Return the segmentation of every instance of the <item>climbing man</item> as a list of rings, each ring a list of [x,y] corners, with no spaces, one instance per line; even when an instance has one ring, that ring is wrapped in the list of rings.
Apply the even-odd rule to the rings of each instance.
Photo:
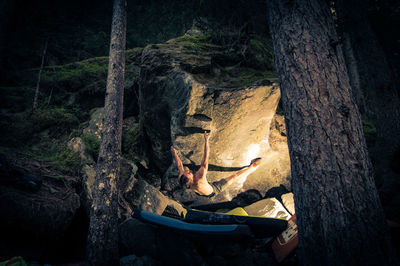
[[[207,182],[208,161],[210,149],[209,146],[209,139],[211,135],[211,132],[204,131],[204,136],[205,141],[204,150],[204,155],[201,163],[200,168],[195,174],[187,167],[183,166],[182,162],[178,156],[175,148],[171,145],[171,152],[175,160],[179,173],[178,179],[181,186],[188,189],[191,189],[201,196],[212,197],[218,193],[222,191],[228,186],[235,180],[244,175],[254,171],[260,164],[261,158],[256,158],[251,161],[250,165],[240,170],[234,174],[228,177],[212,183]]]

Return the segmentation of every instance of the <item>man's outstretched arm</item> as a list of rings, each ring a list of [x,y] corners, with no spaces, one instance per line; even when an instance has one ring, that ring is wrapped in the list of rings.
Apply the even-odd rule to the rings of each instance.
[[[177,169],[178,167],[179,175],[180,177],[184,172],[184,170],[182,162],[178,156],[177,153],[176,149],[172,146],[171,147],[171,152],[176,163]]]
[[[206,132],[205,130],[204,135],[205,142],[204,147],[204,153],[203,158],[201,163],[201,167],[202,167],[206,170],[208,170],[208,162],[210,150],[209,145],[209,139],[211,135],[211,132]]]

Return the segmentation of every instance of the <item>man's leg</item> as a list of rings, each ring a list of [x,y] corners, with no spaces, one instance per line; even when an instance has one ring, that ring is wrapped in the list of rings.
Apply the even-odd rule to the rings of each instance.
[[[236,180],[256,170],[256,169],[259,165],[261,160],[261,158],[257,158],[253,160],[252,160],[251,164],[247,167],[239,171],[228,177],[212,183],[213,188],[217,190],[219,192],[223,191],[224,189]]]

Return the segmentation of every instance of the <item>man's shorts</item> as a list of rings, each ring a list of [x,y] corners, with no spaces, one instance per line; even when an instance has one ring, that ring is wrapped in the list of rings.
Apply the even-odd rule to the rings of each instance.
[[[196,193],[197,195],[209,198],[211,198],[223,191],[228,185],[227,181],[225,179],[221,179],[221,180],[210,183],[211,187],[213,188],[213,192],[211,194],[207,195],[203,195]]]
[[[213,182],[210,184],[213,188],[215,193],[217,194],[223,191],[228,185],[227,181],[225,179],[221,179],[221,180]]]

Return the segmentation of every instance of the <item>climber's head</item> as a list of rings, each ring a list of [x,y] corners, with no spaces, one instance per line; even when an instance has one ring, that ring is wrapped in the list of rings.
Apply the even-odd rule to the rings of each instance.
[[[185,188],[189,189],[192,184],[193,184],[193,180],[194,176],[192,171],[187,167],[185,165],[183,174],[180,176],[179,181],[180,185],[184,188]]]

